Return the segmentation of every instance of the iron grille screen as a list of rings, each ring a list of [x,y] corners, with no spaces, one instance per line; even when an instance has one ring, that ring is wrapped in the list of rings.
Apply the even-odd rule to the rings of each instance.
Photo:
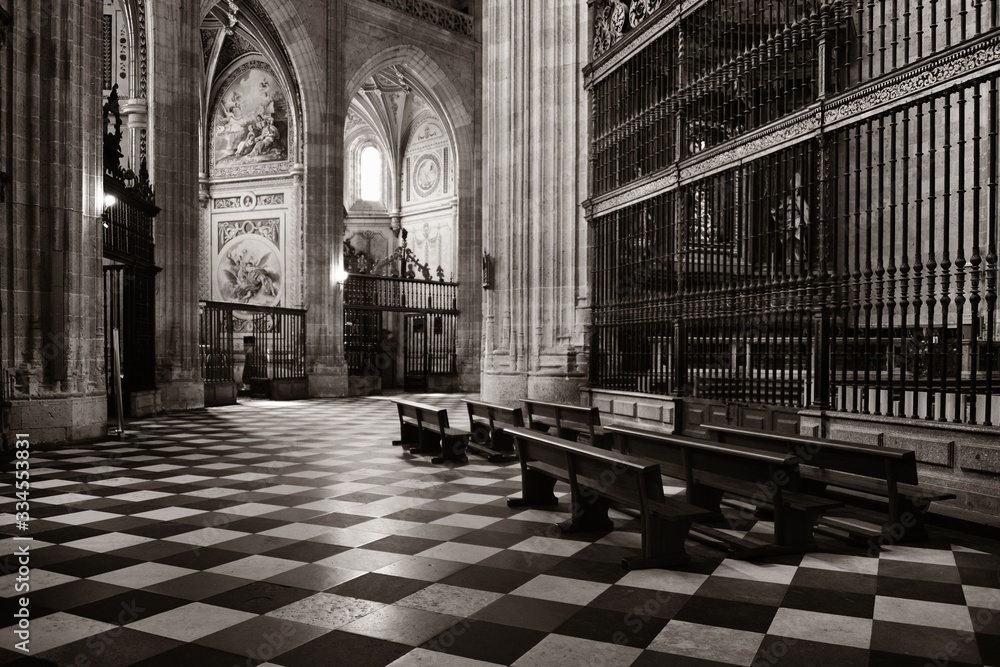
[[[675,2],[657,3],[655,13],[629,15],[626,28],[607,22],[609,3],[595,17],[596,61],[591,65],[592,137],[591,202],[599,212],[591,218],[592,315],[591,383],[594,387],[974,424],[995,424],[1000,412],[1000,347],[997,310],[998,138],[998,68],[958,63],[985,62],[997,51],[1000,9],[996,0],[805,0],[710,0],[687,12]],[[660,21],[650,30],[633,30],[635,21]],[[616,41],[635,43],[608,49]]]
[[[244,339],[253,337],[253,359],[258,362],[249,365],[248,379],[263,382],[273,380],[306,379],[306,310],[258,306],[227,302],[200,302],[200,342],[203,380],[207,383],[238,382],[237,369],[243,369],[249,355],[244,350]]]

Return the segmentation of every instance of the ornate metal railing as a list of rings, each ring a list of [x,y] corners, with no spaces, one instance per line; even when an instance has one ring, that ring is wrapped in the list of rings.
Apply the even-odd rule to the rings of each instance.
[[[404,374],[443,375],[456,373],[457,324],[459,313],[457,306],[458,283],[430,281],[365,274],[349,273],[344,283],[344,339],[346,360],[351,375],[376,376],[394,364],[399,351],[404,349]],[[404,314],[402,339],[392,330],[398,328],[387,319],[396,313]]]
[[[347,276],[344,284],[345,302],[353,309],[362,309],[405,312],[457,312],[457,283],[425,281],[402,278],[352,273]]]
[[[123,185],[107,177],[104,182],[105,194],[115,197],[115,202],[106,208],[103,215],[104,256],[123,261],[139,261],[152,265],[154,261],[154,218],[159,209]]]
[[[203,381],[207,383],[242,382],[244,368],[249,368],[246,378],[253,382],[290,379],[304,379],[306,375],[306,337],[305,310],[274,307],[255,306],[237,303],[202,301],[200,305],[200,342]],[[253,357],[245,351],[244,340],[252,336]]]
[[[831,136],[830,225],[837,230],[831,291],[834,405],[851,412],[992,424],[1000,418],[1000,377],[998,373],[997,240],[1000,153],[998,120],[1000,74],[993,74],[897,107],[841,129]]]
[[[1000,70],[984,64],[1000,59],[997,4],[975,1],[781,3],[762,0],[755,3],[706,3],[649,40],[649,44],[594,83],[594,194],[617,187],[620,191],[599,200],[591,221],[593,312],[591,385],[605,388],[972,424],[996,424],[1000,418],[1000,314],[997,309],[997,226],[1000,222]],[[657,113],[662,102],[633,103],[630,96],[613,93],[616,80],[644,82],[643,67],[656,72],[669,57],[646,58],[676,30],[692,30],[703,25],[702,39],[677,40],[678,102],[667,132],[683,137],[675,162],[648,174],[648,157],[616,128]],[[747,11],[770,18],[754,34],[769,44],[742,62],[739,48],[713,46],[713,38],[739,45],[732,17]],[[694,132],[707,122],[732,124],[737,134],[762,123],[776,138],[737,150],[726,132],[692,144]],[[781,120],[823,95],[830,96],[808,131],[782,135]],[[751,81],[769,101],[756,103],[740,118],[718,91],[738,96],[739,81]],[[850,100],[859,89],[872,98],[867,106],[853,106]],[[631,192],[621,186],[641,177],[659,190],[643,186]],[[609,177],[604,155],[616,161]]]
[[[776,122],[832,96],[847,95],[859,87],[899,72],[982,37],[1000,26],[1000,10],[992,0],[851,0],[786,2],[782,0],[715,1],[664,3],[660,16],[672,16],[663,32],[639,38],[643,45],[593,82],[592,193],[598,196],[640,180],[657,171]],[[647,19],[658,2],[607,0],[600,4],[595,20],[595,42],[601,45],[610,29],[616,41]]]

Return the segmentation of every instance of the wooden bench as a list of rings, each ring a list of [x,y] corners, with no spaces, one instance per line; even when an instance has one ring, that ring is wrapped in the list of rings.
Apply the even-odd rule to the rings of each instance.
[[[582,439],[585,443],[606,449],[611,449],[611,441],[601,426],[600,413],[596,407],[588,407],[573,405],[552,403],[523,399],[525,424],[529,428],[549,433],[563,439],[574,441]]]
[[[619,426],[609,426],[606,430],[613,436],[616,451],[658,461],[664,474],[685,481],[687,502],[712,512],[717,521],[723,519],[721,503],[723,495],[727,493],[770,509],[774,514],[774,534],[772,542],[747,535],[741,538],[708,526],[698,526],[692,531],[728,545],[734,558],[748,558],[809,551],[816,548],[812,529],[823,512],[839,507],[841,503],[795,491],[799,483],[798,458],[793,455],[770,453],[739,446],[711,442],[669,434]]]
[[[558,525],[561,532],[610,531],[614,526],[607,513],[611,501],[638,509],[641,523],[642,556],[623,558],[622,565],[626,570],[677,565],[689,562],[684,543],[693,521],[709,518],[711,513],[682,501],[664,496],[659,466],[653,462],[562,439],[525,428],[504,429],[513,439],[519,458],[522,475],[522,498],[507,500],[510,507],[541,506],[558,504],[553,491],[556,481],[566,482],[571,488],[571,519]]]
[[[513,408],[465,399],[468,412],[472,435],[468,444],[469,449],[486,456],[490,462],[500,462],[511,456],[516,456],[512,437],[502,429],[513,427],[522,427],[524,423],[521,408]]]
[[[392,399],[397,407],[400,425],[400,439],[392,442],[394,446],[410,447],[409,452],[421,454],[438,453],[432,460],[433,464],[446,462],[459,463],[467,462],[466,448],[470,437],[470,432],[450,427],[446,409],[402,399]]]
[[[811,493],[839,500],[849,505],[871,507],[871,499],[857,493],[879,499],[888,505],[887,520],[880,526],[860,520],[840,517],[823,517],[821,524],[853,539],[878,540],[888,535],[894,542],[923,540],[927,538],[925,515],[930,502],[955,498],[955,494],[932,491],[919,486],[914,451],[873,446],[797,435],[768,433],[746,429],[706,425],[709,436],[723,443],[744,445],[772,452],[794,453],[803,460],[801,473],[804,488]]]

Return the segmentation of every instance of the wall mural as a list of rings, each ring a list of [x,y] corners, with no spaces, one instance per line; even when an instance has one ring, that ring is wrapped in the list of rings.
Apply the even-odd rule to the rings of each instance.
[[[213,116],[212,148],[211,163],[213,171],[243,174],[254,174],[277,170],[278,164],[287,162],[289,158],[290,132],[291,124],[287,99],[267,64],[259,62],[241,64],[227,79],[218,98]]]
[[[216,293],[225,301],[265,306],[279,305],[283,294],[283,272],[280,231],[281,224],[279,218],[269,219],[219,222],[217,227],[219,252],[216,264],[215,279]]]

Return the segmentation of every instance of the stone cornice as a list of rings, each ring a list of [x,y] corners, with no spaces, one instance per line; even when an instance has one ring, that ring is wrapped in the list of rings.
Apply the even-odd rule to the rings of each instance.
[[[471,38],[475,37],[473,17],[427,0],[368,0],[372,2],[389,7],[454,33]]]

